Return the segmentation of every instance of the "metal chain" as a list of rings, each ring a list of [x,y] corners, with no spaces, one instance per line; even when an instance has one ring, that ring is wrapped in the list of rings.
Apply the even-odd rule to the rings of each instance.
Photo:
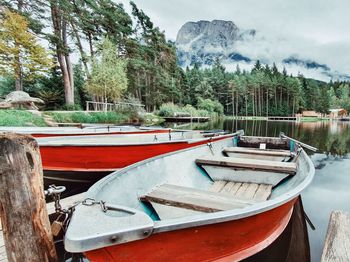
[[[96,200],[91,198],[87,198],[81,202],[83,204],[81,205],[90,206],[97,204],[99,204],[101,208],[101,209],[103,212],[107,212],[108,211],[108,207],[106,206],[106,202],[101,200],[100,201],[96,201]]]

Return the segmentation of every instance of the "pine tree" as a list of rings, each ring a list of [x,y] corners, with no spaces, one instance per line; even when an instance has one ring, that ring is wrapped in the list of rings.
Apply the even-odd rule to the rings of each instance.
[[[3,18],[1,18],[0,23],[1,30],[0,31],[0,73],[3,75],[9,75],[14,77],[15,79],[16,90],[23,90],[23,78],[31,79],[37,74],[41,72],[45,72],[51,67],[51,61],[45,49],[37,43],[36,38],[29,30],[28,25],[28,21],[22,16],[14,12],[7,10],[4,14]]]

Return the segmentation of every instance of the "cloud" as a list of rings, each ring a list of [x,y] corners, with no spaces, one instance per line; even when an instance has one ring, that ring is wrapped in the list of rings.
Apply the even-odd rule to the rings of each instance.
[[[342,0],[296,0],[292,1],[278,0],[219,0],[215,1],[209,0],[180,0],[172,1],[150,0],[145,1],[134,0],[136,4],[150,16],[155,25],[164,30],[167,37],[172,40],[176,39],[177,32],[183,24],[190,21],[222,19],[232,21],[241,29],[257,29],[257,41],[238,42],[237,47],[243,55],[254,58],[262,58],[268,61],[280,61],[292,55],[297,55],[306,59],[313,60],[321,64],[326,64],[334,70],[344,73],[350,74],[350,35],[349,31],[350,17],[348,13],[350,9],[350,1]],[[128,1],[123,0],[124,5],[129,8]]]

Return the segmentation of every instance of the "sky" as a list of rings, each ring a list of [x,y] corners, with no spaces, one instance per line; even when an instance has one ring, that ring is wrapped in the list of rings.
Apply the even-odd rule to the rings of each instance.
[[[175,40],[178,31],[185,22],[192,21],[207,20],[211,21],[217,19],[233,21],[241,29],[257,29],[257,40],[239,47],[242,53],[250,57],[265,55],[272,60],[277,61],[292,55],[316,61],[321,64],[327,64],[335,71],[350,75],[350,13],[350,0],[214,0],[178,0],[174,1],[150,0],[134,0],[138,7],[143,9],[159,29],[164,30],[168,39]],[[127,10],[131,10],[127,0],[121,0]]]

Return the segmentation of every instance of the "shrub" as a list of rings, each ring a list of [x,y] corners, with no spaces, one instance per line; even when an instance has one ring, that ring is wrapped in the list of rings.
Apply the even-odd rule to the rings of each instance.
[[[218,101],[217,100],[205,99],[200,98],[198,102],[197,107],[200,109],[205,110],[211,113],[215,113],[219,115],[223,115],[224,109],[221,103]]]
[[[180,107],[172,103],[165,103],[161,105],[159,110],[158,113],[159,116],[168,117],[172,117],[174,116],[176,112],[181,112],[181,111]]]

